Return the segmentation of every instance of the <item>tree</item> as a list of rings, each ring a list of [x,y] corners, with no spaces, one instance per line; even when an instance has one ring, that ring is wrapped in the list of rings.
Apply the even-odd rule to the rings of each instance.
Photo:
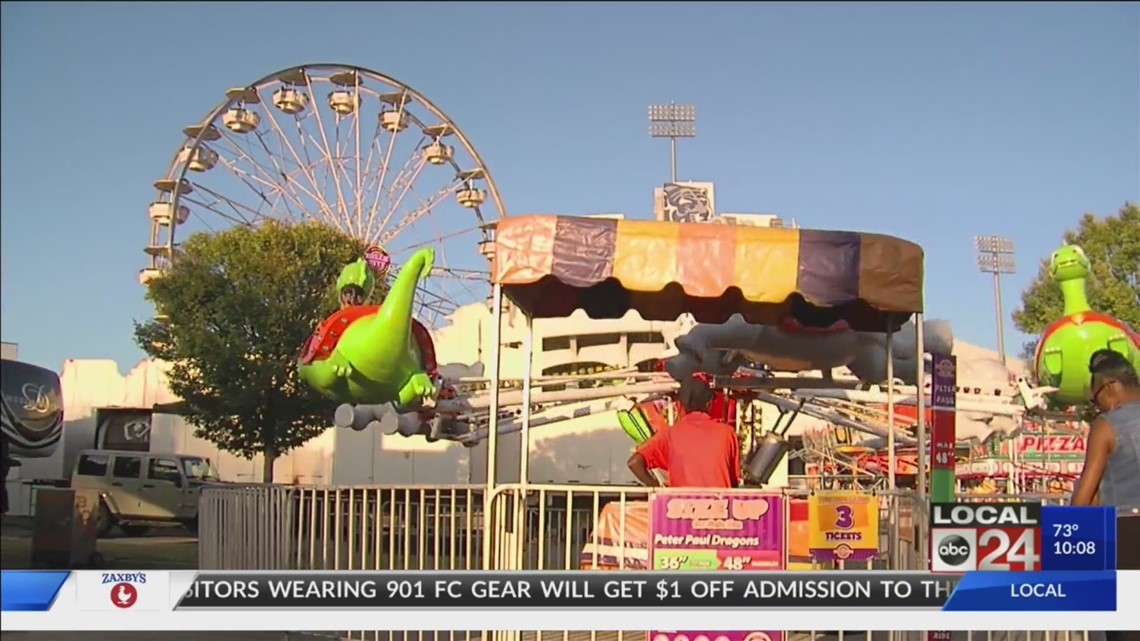
[[[148,284],[147,297],[159,313],[157,319],[135,324],[135,339],[148,355],[172,364],[168,377],[171,391],[182,399],[181,412],[199,436],[232,453],[251,458],[258,453],[264,456],[263,481],[272,481],[274,460],[324,431],[335,407],[299,380],[296,363],[302,347],[318,323],[336,308],[336,297],[328,295],[342,266],[362,256],[364,248],[358,241],[334,229],[316,224],[267,224],[256,228],[240,227],[213,234],[193,234],[181,245],[171,268]]]
[[[1091,275],[1087,282],[1088,301],[1095,311],[1113,316],[1136,328],[1140,328],[1140,207],[1133,203],[1126,203],[1116,215],[1103,218],[1087,213],[1081,218],[1075,231],[1071,230],[1064,233],[1064,243],[1081,246],[1091,264]],[[1049,276],[1049,258],[1042,260],[1036,278],[1022,294],[1021,305],[1013,314],[1014,323],[1020,331],[1037,336],[1053,321],[1062,316],[1063,302],[1060,286]],[[1023,347],[1023,357],[1032,359],[1038,341],[1036,337]]]

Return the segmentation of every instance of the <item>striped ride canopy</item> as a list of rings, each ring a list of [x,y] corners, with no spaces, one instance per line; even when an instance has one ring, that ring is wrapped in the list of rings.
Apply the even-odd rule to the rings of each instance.
[[[601,219],[568,216],[534,215],[500,219],[496,231],[492,279],[517,306],[534,318],[564,317],[580,307],[592,318],[619,318],[632,309],[648,320],[673,320],[688,312],[699,322],[721,323],[737,312],[751,323],[777,325],[793,318],[808,325],[827,326],[841,321],[854,330],[880,332],[897,327],[923,308],[923,250],[918,244],[882,234],[710,224]]]

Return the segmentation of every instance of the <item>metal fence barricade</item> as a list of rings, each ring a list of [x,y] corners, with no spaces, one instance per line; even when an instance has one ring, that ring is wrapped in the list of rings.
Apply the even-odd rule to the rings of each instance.
[[[451,570],[476,569],[481,568],[484,530],[484,486],[428,486],[336,488],[308,487],[298,488],[293,506],[297,516],[292,567],[298,569],[394,569],[428,569]]]
[[[268,484],[209,486],[202,493],[199,506],[199,568],[207,569],[291,569],[289,560],[293,545],[293,487]]]
[[[473,569],[482,568],[484,486],[326,487],[302,486],[249,485],[207,488],[203,493],[200,510],[199,535],[200,568],[207,569],[373,569]]]

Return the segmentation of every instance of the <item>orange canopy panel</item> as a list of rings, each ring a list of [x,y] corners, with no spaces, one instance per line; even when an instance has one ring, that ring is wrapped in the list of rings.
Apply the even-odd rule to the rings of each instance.
[[[750,322],[777,325],[791,318],[810,325],[830,326],[842,321],[855,330],[883,332],[889,319],[897,328],[913,313],[923,312],[923,249],[914,243],[881,234],[709,224],[622,220],[546,215],[533,215],[500,219],[496,231],[492,279],[517,306],[533,317],[564,317],[580,307],[594,318],[618,318],[633,308],[646,320],[673,320],[687,311],[700,322],[721,323],[737,312]]]

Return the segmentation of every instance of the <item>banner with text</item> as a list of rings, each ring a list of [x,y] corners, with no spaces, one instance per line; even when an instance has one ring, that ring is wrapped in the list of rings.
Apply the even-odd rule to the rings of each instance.
[[[785,529],[787,507],[783,495],[760,492],[741,494],[658,492],[651,498],[651,552],[654,569],[739,571],[744,570],[781,570],[786,568],[786,552]],[[659,641],[663,637],[678,641],[715,637],[717,641],[783,641],[784,633],[780,631],[736,631],[717,635],[711,632],[688,632],[649,631],[648,641]]]
[[[880,543],[879,522],[879,501],[876,495],[861,492],[840,490],[815,492],[809,498],[809,549],[814,560],[821,561],[866,561],[878,556]]]
[[[1135,601],[1140,592],[1140,572],[1084,571],[986,572],[946,575],[919,572],[841,571],[819,572],[645,572],[543,571],[517,572],[446,571],[334,572],[292,571],[4,571],[0,575],[0,600],[5,630],[171,630],[374,629],[377,624],[391,630],[482,630],[501,629],[504,619],[520,630],[658,629],[672,641],[694,641],[702,632],[684,632],[692,626],[694,613],[715,611],[716,617],[704,616],[701,627],[733,631],[755,627],[800,630],[823,621],[841,620],[856,630],[983,629],[994,620],[987,613],[1002,612],[1003,624],[1027,630],[1088,629],[1132,629],[1140,623],[1140,610],[1115,606]],[[755,632],[705,632],[710,641],[766,641]]]
[[[763,492],[750,494],[684,491],[660,491],[651,498],[651,550],[654,570],[777,570],[786,568],[784,529],[786,507],[783,495]]]

